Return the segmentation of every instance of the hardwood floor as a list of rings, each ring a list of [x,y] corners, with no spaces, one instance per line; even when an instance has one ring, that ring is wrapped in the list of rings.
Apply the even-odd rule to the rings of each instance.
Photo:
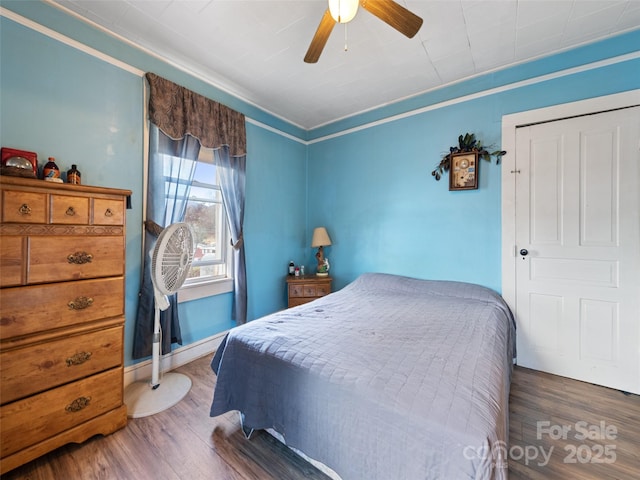
[[[205,479],[224,480],[286,480],[308,479],[327,480],[326,476],[266,434],[260,433],[247,442],[243,436],[235,413],[211,419],[208,414],[215,377],[209,367],[210,357],[204,357],[177,370],[192,377],[193,385],[187,397],[174,407],[154,416],[130,420],[126,428],[106,437],[97,436],[81,445],[68,445],[4,475],[2,480],[41,479],[195,480]],[[640,397],[605,388],[522,368],[516,366],[511,387],[509,469],[511,479],[611,479],[640,479]],[[554,439],[563,427],[571,427],[565,438]],[[581,432],[594,430],[585,441],[576,438]]]
[[[622,480],[640,479],[640,396],[524,368],[516,367],[512,381],[510,400],[510,428],[509,463],[510,479],[528,479],[563,480],[570,479],[593,480],[617,479]],[[549,460],[545,461],[543,453]]]

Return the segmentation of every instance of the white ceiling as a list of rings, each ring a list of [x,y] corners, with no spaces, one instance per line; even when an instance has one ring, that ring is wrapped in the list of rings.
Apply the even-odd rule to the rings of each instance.
[[[348,49],[344,52],[345,30],[341,24],[335,27],[317,64],[305,64],[303,58],[327,5],[325,0],[54,0],[59,4],[234,95],[307,130],[486,72],[522,62],[638,28],[640,24],[640,0],[397,0],[424,20],[422,29],[410,40],[361,8],[346,32]]]

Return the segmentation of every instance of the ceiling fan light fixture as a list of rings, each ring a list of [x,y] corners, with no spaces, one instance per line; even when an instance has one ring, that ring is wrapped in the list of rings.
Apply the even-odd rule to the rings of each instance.
[[[328,7],[323,14],[322,18],[304,58],[305,63],[316,63],[319,58],[336,23],[347,23],[354,18],[360,6],[408,38],[413,38],[422,26],[424,20],[393,0],[328,0]],[[346,26],[345,28],[345,39],[346,37]]]
[[[359,0],[328,0],[329,8],[332,17],[336,22],[341,23],[346,23],[352,20],[355,16],[358,10]]]

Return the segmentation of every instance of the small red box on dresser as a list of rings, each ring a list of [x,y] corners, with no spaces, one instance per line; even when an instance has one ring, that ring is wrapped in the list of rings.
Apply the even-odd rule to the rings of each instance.
[[[34,152],[27,151],[6,147],[1,147],[1,162],[2,166],[6,165],[7,160],[14,157],[21,157],[27,159],[32,164],[33,172],[36,178],[38,177],[38,171],[37,154]]]

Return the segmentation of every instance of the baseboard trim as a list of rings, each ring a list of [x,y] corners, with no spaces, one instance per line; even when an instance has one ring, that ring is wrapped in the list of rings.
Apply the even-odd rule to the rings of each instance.
[[[167,372],[179,367],[204,356],[211,354],[217,350],[227,332],[225,331],[204,339],[176,349],[163,356],[161,360],[161,372]],[[151,378],[152,370],[152,361],[149,359],[124,368],[124,384],[125,388],[130,384],[137,381],[142,381]]]

